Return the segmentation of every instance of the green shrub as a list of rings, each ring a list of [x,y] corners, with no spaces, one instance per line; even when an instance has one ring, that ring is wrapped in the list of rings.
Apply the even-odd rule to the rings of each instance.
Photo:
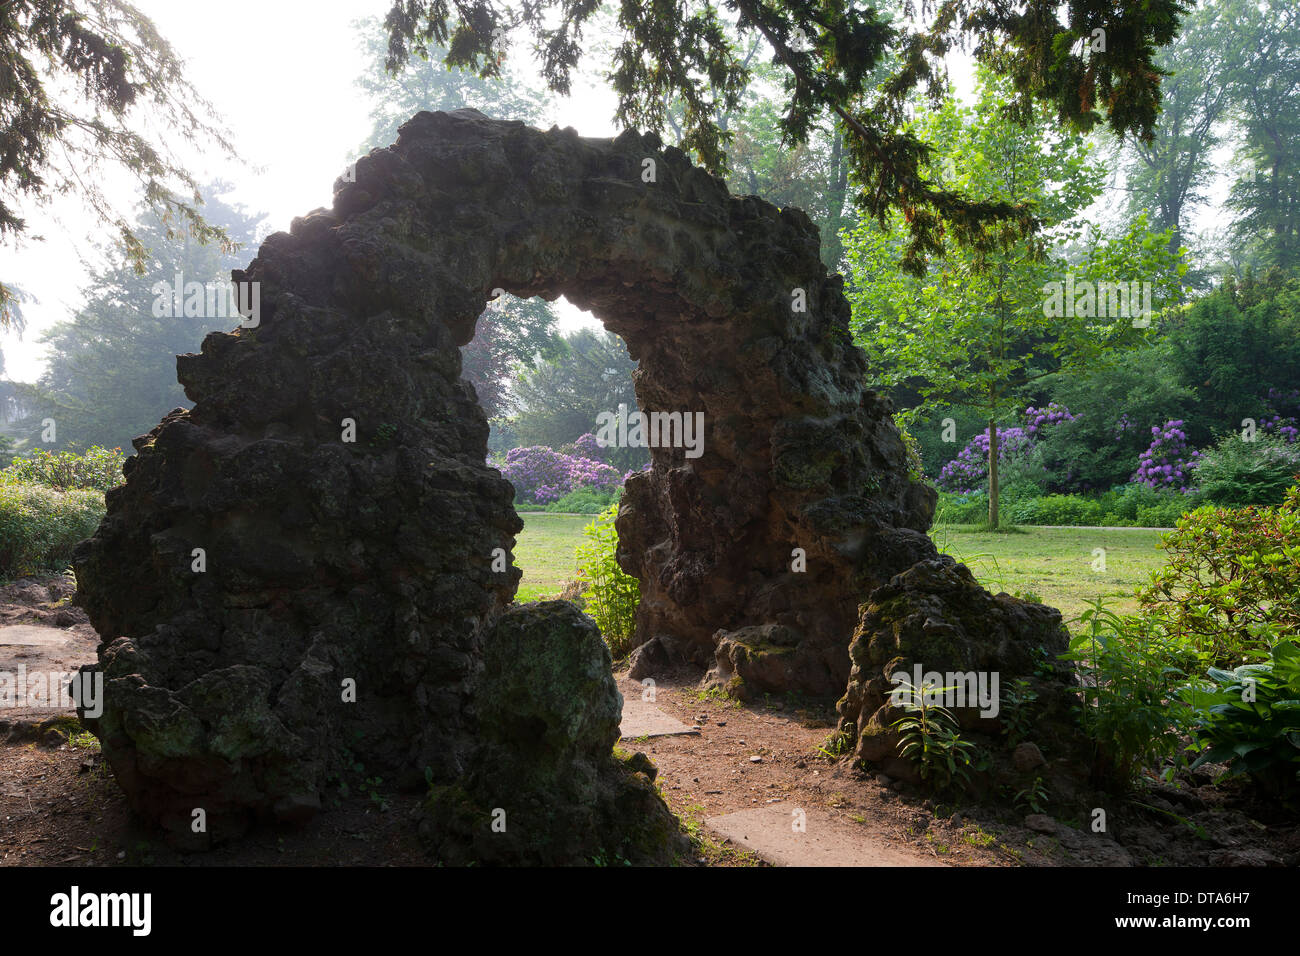
[[[1161,545],[1170,557],[1167,566],[1152,575],[1151,584],[1139,592],[1138,598],[1148,619],[1164,628],[1169,634],[1210,655],[1215,664],[1237,664],[1244,659],[1268,657],[1268,645],[1256,635],[1262,626],[1287,635],[1300,634],[1300,486],[1291,488],[1281,506],[1274,508],[1202,508],[1179,520],[1176,530],[1163,537]]]
[[[600,514],[617,501],[621,494],[621,489],[609,490],[602,490],[583,485],[576,488],[556,501],[545,506],[545,511],[559,513]]]
[[[1246,774],[1270,792],[1286,796],[1300,792],[1300,645],[1286,639],[1273,645],[1270,662],[1239,666],[1230,672],[1212,668],[1208,671],[1209,681],[1183,688],[1184,699],[1201,711],[1192,748],[1200,753],[1192,768],[1208,763],[1226,763],[1228,778]]]
[[[102,492],[77,488],[62,493],[44,485],[4,480],[0,482],[0,577],[13,577],[48,570],[62,570],[68,563],[77,543],[93,534],[104,514],[105,508]]]
[[[108,449],[95,445],[80,453],[69,451],[53,452],[39,448],[13,460],[0,474],[0,479],[22,483],[43,485],[62,491],[73,489],[96,489],[102,492],[124,483],[122,467],[126,457],[119,448]]]
[[[1014,511],[1013,518],[1019,524],[1081,526],[1099,524],[1104,516],[1104,510],[1098,502],[1077,495],[1049,495],[1021,503]]]
[[[618,540],[615,523],[619,506],[615,503],[601,513],[584,530],[585,543],[577,548],[578,572],[581,579],[587,582],[588,590],[585,595],[586,611],[595,621],[615,658],[623,657],[631,648],[635,635],[636,613],[639,602],[639,582],[622,571],[615,558]]]
[[[1107,493],[1100,498],[1103,507],[1114,516],[1118,525],[1157,527],[1173,527],[1182,515],[1193,510],[1202,503],[1202,497],[1198,490],[1187,492],[1153,488],[1142,483],[1134,482]]]
[[[1175,699],[1177,689],[1202,659],[1179,641],[1133,617],[1121,617],[1106,609],[1100,598],[1078,619],[1087,629],[1073,638],[1063,659],[1075,662],[1082,678],[1083,724],[1094,746],[1093,778],[1100,783],[1123,788],[1132,787],[1143,769],[1156,765],[1162,758],[1177,756],[1181,750],[1179,734],[1190,729],[1195,712]]]
[[[1254,441],[1246,441],[1234,433],[1223,438],[1200,458],[1194,470],[1196,484],[1210,503],[1231,506],[1258,505],[1275,505],[1281,501],[1286,491],[1300,476],[1300,445],[1289,444],[1276,436],[1257,434]]]
[[[988,521],[988,499],[983,493],[964,496],[940,491],[933,524],[945,524],[972,525],[984,523]]]
[[[1135,526],[1172,527],[1194,499],[1180,493],[1163,493],[1148,488],[1142,493],[1109,492],[1095,497],[1076,495],[1048,495],[1014,502],[1005,510],[1014,523],[1025,525],[1094,526]]]

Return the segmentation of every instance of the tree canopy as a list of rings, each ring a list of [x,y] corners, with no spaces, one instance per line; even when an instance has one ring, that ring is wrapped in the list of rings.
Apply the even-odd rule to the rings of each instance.
[[[919,275],[928,256],[941,251],[948,236],[982,249],[1034,233],[1041,224],[1030,207],[995,198],[972,197],[936,182],[925,173],[932,146],[904,125],[918,91],[937,103],[946,89],[945,53],[969,46],[979,62],[1009,79],[1014,95],[1007,114],[1025,120],[1036,101],[1050,103],[1061,126],[1084,132],[1104,123],[1119,136],[1151,137],[1158,113],[1162,73],[1155,61],[1156,49],[1175,38],[1186,0],[1034,0],[1028,4],[994,0],[904,1],[898,22],[873,7],[822,0],[723,0],[722,4],[620,0],[618,25],[623,35],[609,65],[620,124],[658,131],[666,124],[667,104],[677,98],[684,104],[682,145],[714,172],[726,172],[731,135],[717,123],[717,112],[734,110],[750,80],[753,68],[728,37],[728,28],[761,35],[782,75],[785,100],[777,125],[788,145],[805,143],[818,118],[829,109],[845,132],[860,208],[885,223],[891,210],[901,211],[910,235],[901,252],[903,267]],[[583,31],[601,6],[596,0],[522,0],[518,5],[486,0],[396,0],[384,20],[389,32],[388,68],[396,73],[414,55],[427,58],[434,47],[445,47],[444,63],[496,76],[517,30],[530,36],[549,89],[566,94],[583,52]],[[882,83],[875,72],[884,64],[890,69]]]

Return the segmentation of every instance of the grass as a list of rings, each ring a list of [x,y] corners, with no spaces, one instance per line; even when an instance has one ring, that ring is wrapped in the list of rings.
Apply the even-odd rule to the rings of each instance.
[[[554,599],[563,591],[564,587],[576,577],[575,549],[583,540],[583,529],[593,520],[593,516],[574,516],[532,512],[521,515],[526,525],[518,537],[514,553],[514,562],[524,573],[515,599],[520,602]]]
[[[1051,528],[1025,527],[1015,534],[981,532],[970,526],[938,525],[932,535],[939,548],[969,566],[979,581],[996,594],[999,590],[1034,598],[1060,609],[1067,621],[1080,615],[1088,602],[1101,594],[1118,614],[1136,610],[1135,587],[1146,583],[1151,572],[1164,565],[1164,552],[1157,547],[1163,532],[1137,529]],[[555,598],[576,575],[575,548],[583,541],[582,530],[591,521],[590,517],[527,512],[515,551],[515,562],[525,573],[516,599],[521,602]],[[1093,570],[1098,548],[1105,550],[1105,571]]]
[[[994,534],[977,532],[966,526],[939,526],[932,535],[942,550],[968,565],[979,581],[991,591],[1035,595],[1044,603],[1059,608],[1067,621],[1078,616],[1090,600],[1101,594],[1118,614],[1137,610],[1134,588],[1148,581],[1150,573],[1165,564],[1165,554],[1158,546],[1163,532],[1133,529],[1103,530],[1088,528],[1025,528],[1026,534]],[[1105,550],[1105,571],[1093,570],[1098,548]]]

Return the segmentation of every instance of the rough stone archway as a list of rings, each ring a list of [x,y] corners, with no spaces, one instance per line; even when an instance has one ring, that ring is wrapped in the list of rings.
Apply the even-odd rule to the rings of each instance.
[[[638,638],[768,689],[841,692],[849,675],[848,643],[866,593],[935,551],[927,538],[933,495],[909,479],[887,402],[863,389],[864,358],[851,344],[841,278],[824,274],[816,230],[802,212],[728,194],[724,184],[651,135],[593,139],[460,113],[421,113],[403,126],[396,144],[359,160],[354,182],[337,182],[333,211],[318,210],[267,239],[239,281],[260,282],[260,325],[207,336],[200,353],[178,358],[178,374],[195,408],[175,411],[141,440],[98,532],[76,555],[80,599],[103,638],[98,666],[108,681],[104,716],[90,723],[133,805],[191,843],[238,832],[258,813],[293,819],[310,815],[328,778],[355,762],[404,783],[435,782],[434,839],[494,859],[569,859],[583,847],[550,843],[565,826],[604,842],[663,824],[662,805],[641,779],[610,762],[619,709],[605,649],[590,622],[560,603],[509,608],[520,572],[493,573],[493,549],[510,549],[520,528],[510,484],[485,463],[487,422],[460,370],[460,352],[493,290],[570,299],[598,315],[639,361],[636,390],[642,411],[704,413],[704,454],[656,448],[652,471],[629,481],[619,519],[620,562],[643,583]],[[481,846],[483,813],[505,806],[512,836]],[[202,806],[210,832],[193,837],[191,815]],[[356,442],[343,441],[345,420],[356,422]]]

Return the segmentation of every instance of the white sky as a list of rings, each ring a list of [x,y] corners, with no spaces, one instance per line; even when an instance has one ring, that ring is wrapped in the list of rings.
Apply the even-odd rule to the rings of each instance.
[[[248,167],[211,164],[213,155],[194,156],[189,166],[200,183],[217,173],[236,184],[230,198],[269,215],[263,229],[286,230],[292,218],[331,203],[333,182],[369,129],[366,101],[352,83],[366,68],[351,22],[369,15],[383,16],[392,0],[223,0],[218,14],[211,5],[167,0],[136,0],[187,63],[189,81],[216,106]],[[44,348],[35,341],[42,329],[71,316],[83,300],[80,291],[90,272],[82,257],[96,261],[96,246],[112,241],[111,233],[70,196],[43,208],[27,210],[30,236],[44,235],[47,241],[5,247],[1,278],[16,283],[38,301],[24,305],[27,328],[21,339],[13,332],[0,334],[7,378],[32,382],[42,373]],[[590,82],[575,86],[572,98],[556,101],[550,121],[589,136],[616,136],[612,119],[616,99],[608,89]],[[105,185],[121,209],[133,209],[139,194],[126,179]],[[560,300],[561,328],[565,331],[595,320]],[[969,58],[953,62],[953,78],[959,92],[972,89]],[[241,250],[251,260],[255,249]]]
[[[226,118],[229,135],[250,167],[204,165],[210,157],[198,157],[190,169],[202,183],[209,173],[221,173],[237,187],[230,197],[268,215],[269,231],[287,230],[291,219],[332,202],[332,185],[368,132],[367,103],[352,81],[366,68],[351,21],[370,15],[384,16],[392,0],[223,0],[218,14],[211,5],[167,0],[137,0],[137,6],[150,17],[188,65],[188,79]],[[42,372],[44,347],[35,341],[43,328],[71,316],[84,300],[79,291],[89,276],[81,257],[96,259],[95,246],[111,240],[111,234],[72,199],[27,212],[30,235],[44,235],[47,241],[4,247],[3,279],[16,283],[39,301],[22,307],[28,325],[20,340],[14,332],[0,334],[6,378],[33,382]],[[616,99],[607,89],[575,87],[573,98],[557,103],[552,121],[590,136],[617,135],[612,119]],[[133,208],[138,195],[125,181],[110,193],[125,210]],[[566,330],[583,323],[585,314],[570,305],[562,310],[561,325]],[[256,250],[245,249],[240,252],[251,260]]]

